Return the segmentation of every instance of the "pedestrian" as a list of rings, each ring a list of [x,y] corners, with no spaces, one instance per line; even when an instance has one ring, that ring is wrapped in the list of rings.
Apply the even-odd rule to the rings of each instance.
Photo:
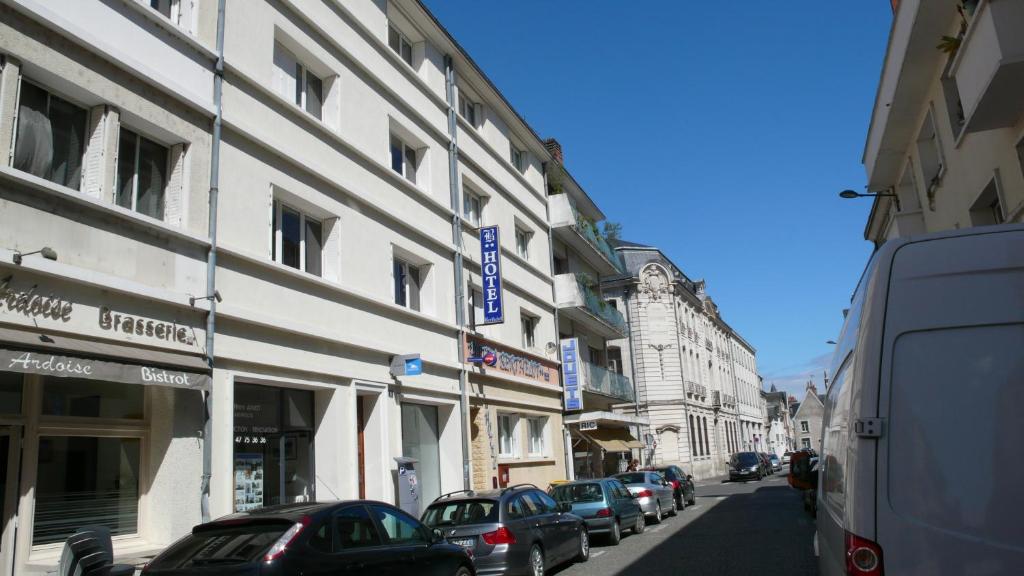
[[[633,458],[630,462],[627,468],[627,471],[630,472],[637,471],[639,467],[639,463],[638,459]]]

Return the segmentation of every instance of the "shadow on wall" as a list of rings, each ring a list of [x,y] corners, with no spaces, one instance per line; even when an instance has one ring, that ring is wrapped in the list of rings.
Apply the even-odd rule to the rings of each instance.
[[[697,503],[703,507],[712,506],[697,518],[653,548],[637,557],[614,574],[625,576],[639,575],[648,576],[662,575],[673,576],[692,574],[757,574],[761,576],[814,576],[818,574],[817,561],[813,552],[814,522],[803,510],[800,493],[786,486],[766,486],[745,494],[716,494],[717,485],[697,493]],[[678,518],[667,520],[668,526],[698,512],[687,507]],[[595,547],[601,547],[606,543],[595,540]],[[724,500],[714,503],[712,499],[725,496]],[[645,533],[638,538],[651,537]]]

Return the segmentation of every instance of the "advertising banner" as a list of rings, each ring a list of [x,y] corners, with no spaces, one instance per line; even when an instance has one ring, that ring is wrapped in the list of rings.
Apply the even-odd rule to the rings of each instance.
[[[484,316],[483,325],[504,323],[500,259],[499,226],[480,227],[481,261],[481,268]]]
[[[563,389],[564,408],[566,411],[583,410],[581,390],[583,374],[580,366],[578,354],[578,338],[568,338],[560,340],[561,350],[562,370],[564,391]]]

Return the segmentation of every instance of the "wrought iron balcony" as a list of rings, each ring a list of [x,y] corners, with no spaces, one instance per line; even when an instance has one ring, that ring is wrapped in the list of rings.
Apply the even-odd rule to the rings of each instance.
[[[588,362],[580,363],[587,372],[584,387],[584,391],[598,394],[627,402],[634,402],[634,392],[630,379],[618,373]]]
[[[687,381],[685,385],[686,392],[691,394],[695,396],[707,396],[707,391],[706,387],[695,382],[691,381]]]

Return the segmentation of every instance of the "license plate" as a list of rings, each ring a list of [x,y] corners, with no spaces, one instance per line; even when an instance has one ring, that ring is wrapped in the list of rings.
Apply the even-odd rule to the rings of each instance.
[[[470,548],[474,547],[475,543],[475,539],[471,538],[457,538],[448,540],[453,544],[465,547]]]

